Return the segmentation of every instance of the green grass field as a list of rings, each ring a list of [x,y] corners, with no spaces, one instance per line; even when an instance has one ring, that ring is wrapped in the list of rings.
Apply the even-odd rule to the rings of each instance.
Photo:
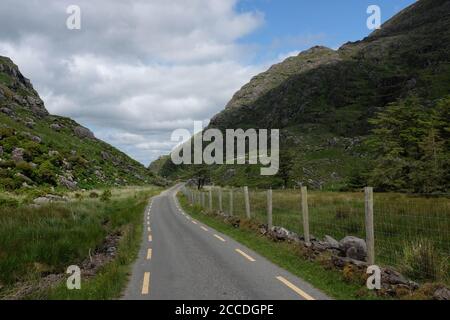
[[[450,282],[450,198],[440,197],[420,197],[403,194],[388,193],[374,193],[374,224],[376,264],[394,266],[404,274],[419,282]],[[309,192],[308,197],[310,228],[310,233],[318,239],[323,239],[324,235],[329,235],[339,240],[348,235],[356,236],[365,239],[364,193],[334,192]],[[303,234],[300,190],[273,190],[273,224],[284,227],[299,234]],[[261,223],[267,223],[267,195],[265,190],[250,190],[249,195],[252,218]],[[240,189],[233,189],[233,214],[245,218],[244,192]],[[222,189],[222,210],[229,214],[230,202],[230,189]],[[219,192],[216,188],[213,192],[213,210],[219,210]],[[209,207],[209,194],[205,193],[206,206]]]
[[[0,298],[16,289],[18,283],[38,285],[44,275],[64,273],[68,266],[77,265],[89,257],[89,252],[92,252],[102,244],[108,235],[120,233],[121,237],[118,246],[116,256],[112,261],[101,268],[98,274],[86,281],[82,281],[82,290],[66,290],[65,281],[46,290],[34,292],[31,296],[22,298],[53,299],[107,299],[119,297],[126,283],[129,266],[134,260],[138,251],[142,233],[142,221],[144,209],[150,197],[160,192],[160,188],[152,187],[113,189],[111,200],[103,202],[100,198],[90,198],[87,194],[69,195],[71,200],[64,203],[56,203],[34,208],[26,205],[0,206]]]

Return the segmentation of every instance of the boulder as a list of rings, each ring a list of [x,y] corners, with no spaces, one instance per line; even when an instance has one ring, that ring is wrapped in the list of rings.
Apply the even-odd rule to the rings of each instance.
[[[330,248],[335,249],[340,249],[339,242],[330,236],[325,234],[324,241],[329,247]]]
[[[17,163],[18,162],[24,161],[23,157],[24,153],[25,150],[21,148],[14,148],[11,155],[12,160]]]
[[[450,291],[448,288],[442,287],[435,291],[433,295],[433,299],[437,300],[441,300],[450,301]]]
[[[2,107],[1,109],[0,107],[0,112],[1,112],[9,116],[11,116],[15,113],[12,110],[6,107]]]
[[[101,155],[102,159],[106,161],[107,160],[109,160],[111,156],[110,155],[108,152],[102,151],[101,150]]]
[[[66,178],[61,176],[60,178],[59,176],[59,184],[71,190],[73,190],[77,189],[77,183]]]
[[[95,137],[93,133],[88,129],[84,127],[80,126],[78,126],[74,128],[74,132],[76,136],[82,139],[88,138],[90,139],[94,139]]]
[[[50,150],[48,154],[50,157],[54,157],[59,155],[59,152],[57,151],[51,150],[51,152]]]
[[[33,142],[40,143],[42,142],[42,139],[38,136],[32,136],[31,139]]]
[[[282,241],[293,241],[298,242],[300,241],[300,237],[295,233],[288,230],[282,227],[277,226],[273,226],[270,230],[270,235],[276,239]]]
[[[353,236],[348,236],[344,238],[339,242],[339,249],[346,254],[345,255],[345,256],[353,259],[363,261],[366,259],[367,255],[367,248],[366,244],[364,240]]]
[[[53,130],[59,132],[62,128],[62,126],[56,123],[52,124],[51,123],[50,128]]]
[[[66,202],[68,198],[64,197],[58,196],[57,195],[47,194],[47,195],[34,199],[33,202],[34,204],[39,205],[46,204],[52,202]]]

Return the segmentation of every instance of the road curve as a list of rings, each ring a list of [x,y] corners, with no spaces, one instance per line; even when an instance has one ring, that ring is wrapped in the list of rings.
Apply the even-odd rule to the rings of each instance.
[[[176,186],[153,198],[146,209],[144,221],[144,236],[138,259],[134,265],[131,277],[123,298],[127,300],[308,300],[329,299],[327,296],[304,281],[270,262],[258,254],[230,238],[191,218],[182,211],[175,196],[180,186]]]

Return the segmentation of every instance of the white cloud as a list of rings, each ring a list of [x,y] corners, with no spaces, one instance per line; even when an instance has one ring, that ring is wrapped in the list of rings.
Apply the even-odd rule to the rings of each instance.
[[[179,127],[192,129],[192,121],[208,119],[223,108],[233,93],[262,68],[245,64],[246,47],[239,44],[238,40],[258,28],[264,22],[263,14],[256,12],[237,13],[234,6],[237,0],[151,0],[79,0],[75,2],[63,0],[47,0],[44,5],[41,0],[3,0],[0,4],[0,54],[11,57],[40,93],[51,113],[68,116],[92,128],[96,135],[118,147],[140,161],[146,163],[171,149],[170,132]],[[65,10],[70,3],[80,5],[82,12],[81,31],[66,30],[65,23],[67,16]]]

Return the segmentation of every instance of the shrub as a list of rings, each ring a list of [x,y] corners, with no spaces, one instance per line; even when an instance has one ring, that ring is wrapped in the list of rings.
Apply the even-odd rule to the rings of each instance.
[[[36,172],[36,174],[40,181],[44,183],[48,183],[54,185],[56,184],[56,169],[50,161],[44,161],[39,167]]]
[[[91,192],[89,195],[90,198],[98,198],[99,197],[98,193],[94,192]]]
[[[13,191],[21,188],[22,183],[19,179],[11,178],[5,178],[0,180],[0,186],[4,188],[5,190],[9,191]]]
[[[24,161],[23,161],[16,163],[16,169],[20,171],[27,176],[31,176],[31,175],[33,172],[33,167],[28,163]]]
[[[0,196],[0,207],[2,207],[17,208],[19,205],[19,201],[13,198],[6,197],[2,196]]]
[[[4,139],[9,137],[14,136],[15,132],[16,131],[12,128],[7,127],[4,127],[0,128],[0,139]]]
[[[446,276],[448,266],[445,260],[436,249],[431,241],[427,239],[418,239],[418,240],[408,243],[404,247],[403,252],[402,271],[408,276],[414,279],[423,280],[429,280],[436,281],[443,280]]]
[[[100,200],[103,201],[109,201],[111,199],[112,195],[111,191],[109,190],[105,190],[102,194]]]

